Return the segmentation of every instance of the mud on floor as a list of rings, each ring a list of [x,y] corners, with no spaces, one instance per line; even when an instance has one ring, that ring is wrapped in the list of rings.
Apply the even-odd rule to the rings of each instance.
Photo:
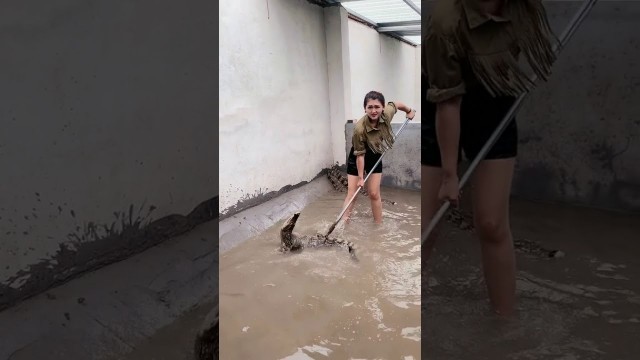
[[[512,200],[512,228],[514,236],[539,242],[543,246],[563,251],[566,255],[561,258],[542,258],[519,252],[517,256],[518,317],[510,321],[499,320],[490,314],[480,263],[479,243],[472,234],[447,226],[432,258],[428,278],[423,267],[423,320],[424,332],[422,358],[430,360],[451,359],[459,360],[504,359],[525,360],[572,359],[637,359],[640,353],[640,263],[639,253],[640,216],[624,215],[580,208],[547,205]]]
[[[384,223],[380,226],[373,224],[369,200],[364,197],[359,197],[351,224],[337,228],[332,235],[352,241],[358,246],[358,261],[354,262],[344,248],[307,249],[297,254],[278,254],[280,222],[259,236],[245,242],[220,257],[220,358],[225,359],[400,359],[420,359],[420,201],[419,192],[383,189],[381,193],[384,198],[396,201],[397,205],[383,205]],[[311,235],[327,230],[340,212],[346,193],[331,192],[303,209],[295,229],[298,233]]]

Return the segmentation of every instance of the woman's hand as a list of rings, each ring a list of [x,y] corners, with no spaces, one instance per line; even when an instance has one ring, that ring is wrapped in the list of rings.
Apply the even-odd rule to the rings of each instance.
[[[407,118],[409,118],[411,120],[415,117],[416,113],[414,109],[411,109],[409,113],[407,113]]]
[[[443,176],[442,180],[438,195],[439,200],[443,202],[448,201],[452,206],[457,207],[459,202],[460,193],[459,188],[459,181],[457,175],[450,176]]]
[[[358,180],[357,185],[359,187],[364,187],[364,178],[360,177]]]

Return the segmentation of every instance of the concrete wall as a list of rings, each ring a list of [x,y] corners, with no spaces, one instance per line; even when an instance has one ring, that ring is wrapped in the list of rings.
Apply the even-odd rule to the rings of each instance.
[[[214,216],[210,211],[218,186],[213,166],[215,123],[214,55],[215,51],[211,15],[215,10],[213,3],[202,1],[187,6],[167,1],[118,2],[86,0],[42,1],[28,0],[17,2],[5,2],[0,13],[0,99],[0,170],[0,308],[75,274],[121,258],[152,245]],[[205,205],[187,216],[199,204]],[[154,218],[159,220],[145,228]]]
[[[421,58],[422,50],[420,45],[415,48],[415,54],[414,77],[414,85],[415,89],[414,92],[414,96],[415,102],[410,106],[414,106],[417,111],[416,115],[412,121],[421,122],[422,110],[422,98],[421,75],[421,69],[422,63]]]
[[[562,53],[554,68],[554,74],[548,83],[541,83],[526,101],[519,115],[518,121],[520,132],[520,153],[515,176],[513,194],[521,197],[538,200],[565,202],[628,211],[640,211],[640,117],[640,72],[636,61],[640,58],[640,34],[637,30],[640,13],[640,1],[599,1]],[[573,1],[549,1],[545,3],[557,34],[561,33],[582,3]]]
[[[420,48],[379,33],[373,29],[357,21],[348,18],[348,13],[344,8],[330,7],[325,10],[325,25],[326,29],[331,118],[331,135],[333,147],[333,163],[345,164],[348,150],[344,151],[344,128],[347,120],[357,119],[364,115],[363,100],[366,93],[372,90],[382,91],[386,99],[403,101],[418,111],[413,121],[420,122],[420,70]],[[394,119],[397,123],[404,121],[403,115],[399,115]]]
[[[220,7],[219,129],[220,143],[220,215],[224,216],[260,202],[286,187],[310,181],[331,164],[332,157],[327,62],[327,48],[323,9],[304,0],[270,1],[267,8],[265,1],[231,1]]]
[[[333,152],[332,163],[344,164],[345,160],[345,153],[342,145],[344,144],[344,125],[350,116],[351,108],[351,73],[349,39],[349,25],[353,21],[349,20],[347,10],[341,7],[329,7],[325,9],[325,26],[327,46],[327,64],[329,83],[329,88],[331,132],[331,141]]]
[[[421,190],[420,154],[421,134],[421,124],[417,123],[409,122],[397,138],[393,148],[387,152],[382,159],[383,167],[382,186],[393,187],[412,190]],[[354,123],[350,122],[346,124],[344,134],[346,142],[345,152],[350,150],[353,133]],[[398,132],[402,124],[393,122],[392,126],[394,134]]]
[[[349,119],[358,119],[365,114],[363,104],[364,97],[368,91],[374,90],[382,92],[387,101],[397,100],[405,103],[410,106],[419,107],[420,99],[420,89],[419,85],[420,71],[420,48],[381,34],[364,24],[351,20],[349,24],[349,49],[351,72],[351,99]],[[400,115],[393,119],[397,122],[403,122],[405,117]],[[419,122],[421,113],[419,111],[414,121]]]
[[[220,60],[220,217],[224,218],[312,180],[334,163],[346,164],[344,128],[346,121],[363,115],[362,100],[367,91],[380,88],[388,98],[400,100],[417,107],[419,97],[414,76],[419,70],[419,50],[412,46],[390,38],[349,19],[345,9],[338,7],[322,8],[302,0],[271,1],[268,8],[261,1],[235,2],[221,7]],[[370,76],[379,71],[380,76]]]

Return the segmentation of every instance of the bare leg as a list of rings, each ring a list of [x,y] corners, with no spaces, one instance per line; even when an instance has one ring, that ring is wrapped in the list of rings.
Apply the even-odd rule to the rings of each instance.
[[[347,195],[343,204],[342,209],[346,206],[358,189],[357,185],[359,177],[351,175],[347,175],[348,181],[348,188]],[[342,219],[344,219],[347,224],[354,206],[357,199],[357,195],[356,197],[345,212]]]
[[[438,199],[438,193],[442,179],[442,172],[440,168],[422,165],[421,168],[421,232],[425,230],[441,205],[440,201]],[[427,238],[422,248],[422,263],[424,264],[428,263],[430,257],[435,243],[439,227],[438,225]]]
[[[484,274],[491,303],[495,312],[502,315],[511,315],[515,309],[516,271],[515,256],[509,218],[509,202],[515,159],[486,160],[481,162],[475,172],[473,180],[473,195],[474,223],[481,242],[482,259]]]
[[[380,188],[382,173],[372,173],[369,177],[368,181],[366,185],[368,189],[369,199],[370,197],[372,211],[375,223],[380,225],[382,222],[382,205],[380,193]]]

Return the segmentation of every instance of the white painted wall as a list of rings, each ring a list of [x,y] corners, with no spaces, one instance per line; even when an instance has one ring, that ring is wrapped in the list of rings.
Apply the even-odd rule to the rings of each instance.
[[[220,156],[220,212],[222,216],[236,205],[261,195],[312,179],[324,168],[331,164],[332,157],[326,41],[323,9],[304,0],[269,1],[268,5],[262,0],[227,1],[220,9],[219,116]]]
[[[333,152],[333,163],[345,164],[345,157],[344,145],[345,139],[344,135],[346,121],[349,117],[351,102],[351,89],[349,35],[349,25],[350,21],[346,9],[339,7],[329,7],[325,9],[325,26],[327,46],[327,64],[329,83],[329,88],[331,132],[331,137]]]
[[[323,169],[336,162],[343,165],[346,161],[345,142],[345,125],[347,120],[357,118],[364,113],[362,102],[365,94],[373,88],[382,91],[389,100],[400,100],[419,109],[419,76],[420,72],[419,49],[386,36],[349,19],[345,8],[336,7],[322,8],[302,0],[290,0],[266,3],[256,0],[226,3],[220,10],[220,201],[220,212],[222,216],[236,211],[288,186],[311,180]],[[404,116],[398,115],[394,122],[404,122]]]
[[[411,104],[416,108],[417,112],[414,118],[413,122],[421,122],[422,108],[421,106],[422,102],[421,76],[421,57],[422,51],[421,46],[417,46],[415,49],[414,79],[414,103]]]
[[[420,102],[420,61],[419,48],[381,34],[369,27],[354,20],[349,20],[349,44],[351,87],[351,101],[349,119],[359,119],[364,113],[363,101],[366,93],[372,90],[381,91],[387,101],[402,101],[410,106],[419,108]],[[401,122],[405,120],[404,113],[400,112],[394,118],[394,122]],[[420,111],[414,121],[419,122]]]
[[[215,90],[211,88],[215,74],[211,65],[215,50],[206,33],[212,7],[202,2],[191,7],[175,2],[145,0],[134,2],[83,0],[46,1],[30,0],[4,3],[0,15],[0,69],[0,174],[0,286],[20,287],[29,275],[30,266],[50,260],[63,244],[72,244],[68,234],[81,232],[87,223],[110,224],[115,220],[114,212],[128,211],[130,205],[146,214],[150,206],[155,206],[154,220],[169,214],[186,214],[201,202],[216,195],[218,186],[213,166],[215,114],[211,99]],[[14,278],[19,271],[28,272],[21,279]]]

